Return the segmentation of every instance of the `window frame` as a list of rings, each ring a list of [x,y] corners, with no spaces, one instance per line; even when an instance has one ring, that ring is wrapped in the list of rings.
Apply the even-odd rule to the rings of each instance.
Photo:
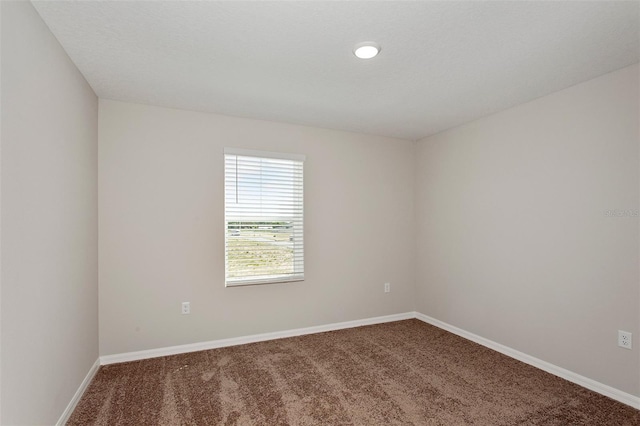
[[[224,253],[225,259],[224,263],[225,287],[238,287],[255,285],[272,284],[292,282],[299,282],[305,280],[304,267],[304,177],[304,164],[306,159],[305,155],[300,154],[266,151],[243,149],[239,148],[225,147],[223,155],[223,173],[224,201],[223,206],[224,212]],[[293,216],[301,219],[300,230],[293,233],[299,234],[301,249],[294,248],[293,254],[295,263],[296,250],[300,250],[302,255],[301,266],[301,271],[297,273],[294,266],[294,273],[290,275],[286,274],[277,275],[266,278],[229,278],[228,273],[228,244],[229,232],[228,219],[229,213],[227,207],[227,156],[235,156],[283,160],[301,163],[300,176],[302,178],[301,187],[301,195],[302,199],[300,205],[302,212],[299,216]],[[270,218],[264,218],[268,221],[273,220]]]

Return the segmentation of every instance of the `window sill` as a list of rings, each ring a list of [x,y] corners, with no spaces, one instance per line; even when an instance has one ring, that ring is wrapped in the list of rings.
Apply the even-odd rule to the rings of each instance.
[[[250,280],[228,281],[225,282],[225,287],[237,287],[258,285],[271,284],[285,283],[294,282],[299,282],[304,281],[304,277],[296,276],[298,277],[289,277],[262,279]]]

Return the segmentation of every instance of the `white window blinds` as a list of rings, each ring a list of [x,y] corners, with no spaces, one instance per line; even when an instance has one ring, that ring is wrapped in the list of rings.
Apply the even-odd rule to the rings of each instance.
[[[226,148],[225,154],[225,281],[227,286],[257,284],[304,280],[303,209],[303,172],[304,156],[233,149]]]

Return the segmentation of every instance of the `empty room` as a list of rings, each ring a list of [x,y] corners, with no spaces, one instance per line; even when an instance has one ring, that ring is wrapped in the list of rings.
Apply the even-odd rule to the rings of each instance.
[[[0,0],[0,425],[640,425],[640,1],[46,1]]]

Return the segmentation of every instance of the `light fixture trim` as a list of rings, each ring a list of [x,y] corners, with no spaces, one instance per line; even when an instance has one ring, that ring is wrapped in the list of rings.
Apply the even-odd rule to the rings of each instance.
[[[380,45],[375,42],[368,41],[366,42],[362,42],[355,45],[353,52],[355,56],[361,59],[372,59],[380,53],[381,49]]]

